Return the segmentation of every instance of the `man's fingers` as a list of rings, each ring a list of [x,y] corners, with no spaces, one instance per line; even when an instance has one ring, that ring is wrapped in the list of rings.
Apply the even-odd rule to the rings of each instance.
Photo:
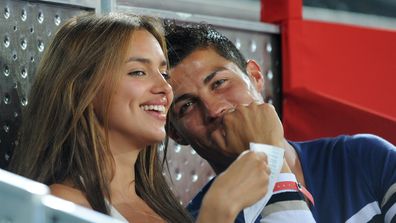
[[[227,151],[227,147],[225,139],[226,135],[225,137],[226,134],[224,130],[225,129],[221,129],[223,130],[217,131],[212,132],[211,136],[210,137],[213,141],[213,142],[219,146],[222,150]]]

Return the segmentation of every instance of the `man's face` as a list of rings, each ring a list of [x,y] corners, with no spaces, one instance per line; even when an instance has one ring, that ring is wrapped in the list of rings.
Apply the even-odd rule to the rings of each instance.
[[[254,101],[258,102],[262,102],[262,97],[260,93],[262,85],[257,82],[261,81],[248,69],[248,75],[232,62],[227,60],[216,53],[213,49],[208,48],[195,51],[170,70],[171,75],[170,82],[174,92],[174,105],[170,112],[171,121],[179,137],[186,143],[191,145],[204,159],[208,160],[212,167],[219,165],[226,165],[238,155],[228,152],[225,144],[223,120],[222,117],[226,112],[240,104],[249,104]]]

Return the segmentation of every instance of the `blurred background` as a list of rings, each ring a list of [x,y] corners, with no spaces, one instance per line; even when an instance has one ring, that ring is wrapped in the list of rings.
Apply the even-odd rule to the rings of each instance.
[[[268,103],[274,104],[284,124],[287,138],[291,140],[304,140],[312,138],[364,132],[377,134],[396,144],[396,101],[393,97],[396,93],[394,86],[396,70],[396,1],[392,0],[230,0],[64,0],[0,0],[0,168],[6,169],[14,147],[18,144],[17,135],[23,108],[29,104],[28,97],[31,84],[34,79],[35,70],[49,41],[60,26],[70,17],[88,11],[103,13],[116,11],[155,16],[180,22],[195,23],[204,22],[212,24],[233,41],[246,57],[254,59],[261,65],[266,81],[266,88],[262,93]],[[213,172],[206,162],[202,159],[188,146],[181,146],[170,140],[168,155],[169,170],[164,173],[168,178],[181,203],[185,205],[198,190],[213,176]]]

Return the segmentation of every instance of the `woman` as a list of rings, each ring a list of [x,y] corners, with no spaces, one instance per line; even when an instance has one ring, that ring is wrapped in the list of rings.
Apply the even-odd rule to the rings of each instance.
[[[167,62],[165,56],[165,44],[161,24],[153,18],[116,14],[101,16],[91,14],[77,17],[67,21],[57,33],[42,59],[30,93],[29,105],[25,114],[21,134],[20,143],[14,154],[10,169],[19,174],[49,185],[52,194],[98,211],[132,222],[192,222],[191,218],[175,198],[167,185],[162,173],[162,164],[158,157],[156,144],[164,140],[166,115],[173,98],[172,90],[166,81],[167,75]],[[213,221],[232,222],[238,211],[255,201],[266,192],[268,172],[262,170],[266,167],[263,155],[249,153],[242,157],[221,176],[215,182],[213,187],[205,198],[202,211],[198,221],[203,222]],[[240,192],[247,194],[243,197],[237,196]],[[229,204],[227,199],[233,199],[233,204]]]

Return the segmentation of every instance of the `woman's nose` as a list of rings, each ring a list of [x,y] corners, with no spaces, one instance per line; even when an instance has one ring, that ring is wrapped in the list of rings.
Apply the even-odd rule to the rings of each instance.
[[[153,89],[154,93],[160,93],[168,95],[173,95],[172,88],[171,86],[166,80],[163,76],[163,74],[159,72],[159,75],[156,75],[157,77],[155,81],[155,83]]]

